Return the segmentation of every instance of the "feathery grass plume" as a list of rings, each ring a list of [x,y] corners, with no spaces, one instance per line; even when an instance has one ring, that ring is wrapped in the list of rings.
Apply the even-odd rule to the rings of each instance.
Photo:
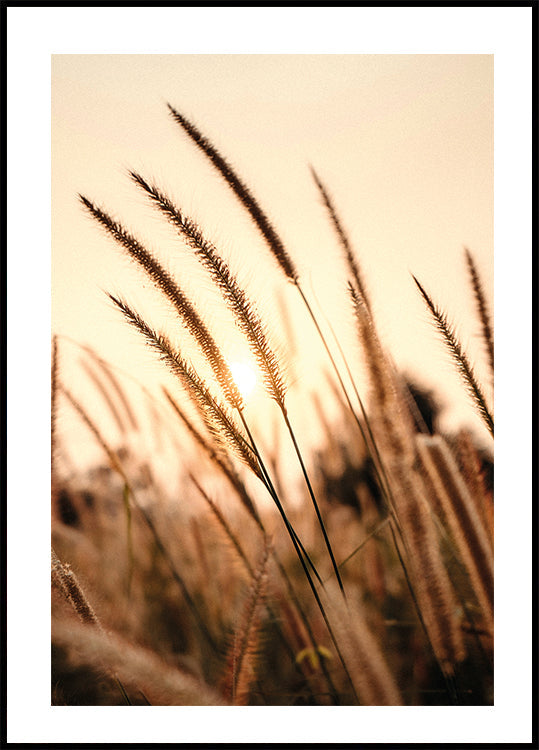
[[[406,551],[406,567],[410,574],[419,610],[420,617],[437,660],[445,676],[449,677],[453,674],[455,666],[465,657],[464,641],[462,636],[460,619],[453,589],[441,555],[436,528],[418,476],[415,472],[397,462],[391,469],[391,474],[397,515]]]
[[[178,585],[187,604],[200,630],[213,650],[217,652],[217,647],[213,638],[198,610],[197,606],[187,587],[183,578],[178,572],[149,514],[136,499],[136,495],[118,456],[105,440],[94,421],[90,418],[87,412],[65,387],[61,386],[62,391],[73,407],[90,430],[108,457],[112,468],[120,475],[129,491],[129,497],[141,515],[152,535],[157,548],[168,566],[173,578]]]
[[[406,456],[411,462],[413,458],[413,421],[399,387],[392,364],[383,349],[375,328],[372,318],[364,301],[357,293],[353,285],[349,283],[348,288],[356,318],[358,335],[364,354],[364,361],[367,369],[373,404],[374,418],[368,421],[379,425],[375,435],[370,435],[375,451],[377,463],[381,461],[380,455],[377,451],[377,445],[385,446],[389,455]]]
[[[208,685],[191,675],[169,665],[156,654],[115,634],[105,634],[94,628],[54,619],[52,625],[52,637],[55,650],[60,651],[68,669],[89,672],[96,677],[96,705],[117,705],[118,701],[111,685],[104,679],[103,666],[108,667],[119,679],[132,696],[142,693],[145,704],[168,706],[213,706],[226,705],[222,697]]]
[[[224,178],[243,206],[247,209],[274,256],[287,277],[293,282],[311,318],[338,379],[341,388],[362,435],[365,439],[363,428],[351,402],[349,395],[329,346],[312,308],[300,284],[298,274],[278,235],[254,197],[231,167],[210,142],[190,121],[168,104],[169,111],[175,120],[209,159]],[[309,492],[317,513],[339,585],[344,593],[338,570],[316,502],[306,474],[301,456],[298,454],[304,475],[309,488]],[[295,444],[295,439],[291,433],[292,438]]]
[[[221,527],[224,531],[226,537],[231,543],[252,581],[256,585],[259,572],[254,570],[246,555],[240,542],[230,527],[230,526],[217,506],[203,489],[200,484],[192,474],[189,475],[191,479],[208,505],[214,516]],[[271,622],[277,633],[277,635],[292,659],[295,655],[283,633],[279,623],[279,617],[267,600],[265,606]],[[277,564],[282,573],[286,573],[276,556],[274,548],[270,546],[269,554],[276,559]],[[265,546],[268,542],[268,536],[262,524],[260,526],[263,535],[263,539]],[[331,689],[334,693],[334,688],[331,684]],[[288,578],[286,582],[290,585]],[[295,599],[295,592],[292,597]]]
[[[469,576],[475,594],[483,610],[488,627],[493,628],[494,562],[490,541],[478,514],[476,506],[460,473],[455,460],[447,444],[440,435],[432,436],[418,435],[416,441],[422,462],[433,484],[443,510],[445,519]]]
[[[492,328],[489,314],[487,308],[487,304],[483,288],[473,256],[468,248],[464,248],[468,270],[473,289],[477,312],[481,324],[483,337],[492,376],[494,375],[494,341]]]
[[[440,549],[440,538],[421,482],[415,471],[411,475],[404,470],[399,477],[399,467],[393,472],[399,484],[398,516],[407,557],[407,568],[411,575],[419,607],[419,614],[435,656],[445,676],[452,677],[455,666],[465,658],[466,650],[462,634],[461,616],[449,574],[445,566]]]
[[[163,389],[167,397],[175,410],[196,440],[216,463],[240,496],[240,498],[246,493],[242,483],[240,487],[236,486],[239,479],[226,458],[226,454],[222,455],[215,452],[213,448],[195,429],[185,417],[174,400],[167,391]],[[283,564],[277,555],[276,551],[272,548],[271,553],[276,563],[287,589],[289,597],[294,604],[303,622],[306,629],[310,634],[313,645],[314,643],[311,629],[308,619],[292,585],[290,578]],[[282,507],[278,503],[278,507],[284,517],[285,523],[288,529],[302,565],[305,569],[305,561],[302,557],[302,551],[305,555],[308,560],[308,555],[305,551],[298,537],[288,523]],[[267,533],[261,517],[252,504],[252,499],[247,495],[248,502],[247,509],[251,514],[251,505],[256,514],[252,516],[259,527],[263,540],[267,540]],[[331,678],[324,664],[322,668],[332,695],[336,694]],[[306,575],[310,583],[310,577],[307,570]],[[315,574],[319,577],[311,563]],[[316,598],[316,592],[313,588]]]
[[[452,327],[443,312],[434,303],[416,277],[412,274],[414,280],[434,320],[436,326],[440,332],[445,343],[448,348],[466,387],[480,415],[491,434],[494,435],[494,422],[486,403],[482,390],[477,381],[472,368],[464,351]]]
[[[324,537],[340,587],[343,591],[343,586],[321,515],[293,430],[288,418],[285,403],[285,386],[277,357],[270,347],[264,325],[247,296],[211,243],[207,242],[197,226],[182,214],[166,196],[154,186],[149,185],[138,173],[130,172],[132,179],[149,195],[159,208],[188,241],[198,257],[209,270],[235,315],[236,320],[247,339],[263,375],[264,382],[269,394],[278,404],[291,436]],[[242,421],[247,430],[246,422],[242,415]],[[258,455],[260,465],[263,467],[263,463]],[[251,441],[254,451],[256,445]],[[269,483],[269,477],[265,471]],[[242,410],[238,407],[240,414]]]
[[[360,294],[370,313],[371,310],[370,303],[365,284],[363,280],[359,265],[353,251],[349,240],[340,220],[332,200],[325,186],[312,166],[310,168],[312,176],[322,197],[325,206],[327,210],[333,226],[336,232],[341,246],[344,252],[345,258],[350,271],[358,293]]]
[[[332,353],[312,308],[301,286],[298,273],[276,231],[261,208],[258,202],[232,168],[211,143],[192,123],[169,104],[167,104],[170,112],[176,121],[210,160],[214,166],[221,174],[243,206],[248,211],[266,242],[269,248],[289,280],[293,282],[311,318],[334,370],[349,407],[361,431],[361,424],[354,409]]]
[[[288,279],[293,282],[313,322],[335,371],[352,413],[355,412],[330,349],[310,304],[299,282],[299,275],[280,238],[256,199],[246,187],[243,182],[229,164],[205,136],[186,118],[169,104],[167,104],[171,115],[207,157],[221,174],[240,202],[251,216],[275,258]]]
[[[164,268],[140,242],[122,227],[123,226],[86,198],[80,194],[80,200],[89,212],[128,253],[131,258],[140,264],[147,274],[173,305],[183,321],[186,327],[195,339],[211,367],[218,382],[228,402],[233,406],[241,408],[243,404],[243,400],[226,361],[222,355],[212,335],[193,305]]]
[[[51,546],[51,564],[52,580],[62,592],[77,614],[81,622],[86,625],[96,626],[99,633],[106,637],[102,627],[81,586],[70,566],[61,562]],[[131,702],[124,686],[120,679],[108,663],[106,666],[109,670],[112,678],[119,688],[124,702],[131,706]],[[72,623],[69,623],[69,627],[72,627]]]
[[[299,276],[281,240],[257,201],[228,163],[204,135],[188,120],[169,104],[167,105],[171,114],[176,121],[210,160],[214,166],[221,174],[243,206],[248,211],[277,261],[289,280],[293,282],[311,318],[334,370],[350,410],[353,415],[364,440],[366,440],[362,425],[351,402],[349,395],[330,348],[310,303],[303,290],[299,280]]]
[[[267,575],[267,564],[271,548],[270,543],[266,540],[264,551],[256,572],[248,595],[244,603],[239,621],[233,637],[233,642],[228,654],[226,667],[221,684],[221,692],[225,699],[234,705],[244,705],[248,702],[250,685],[255,675],[258,643],[259,635],[262,623],[261,618],[261,610],[266,597]]]
[[[180,212],[165,195],[154,186],[150,186],[138,173],[130,172],[134,181],[147,192],[160,209],[187,240],[197,255],[208,269],[232,310],[241,330],[246,337],[261,370],[268,393],[277,403],[282,413],[294,445],[302,470],[323,534],[339,584],[343,591],[343,586],[321,515],[292,427],[288,418],[285,403],[285,385],[277,357],[269,345],[265,327],[245,292],[240,286],[223,259],[219,256],[211,243],[207,242],[197,226]]]
[[[435,528],[415,467],[416,453],[411,418],[395,382],[390,362],[385,356],[366,306],[350,286],[350,291],[356,314],[360,341],[364,350],[373,399],[374,427],[378,441],[384,450],[384,475],[387,479],[389,509],[396,523],[407,553],[404,571],[412,587],[412,593],[419,609],[418,613],[436,657],[444,674],[450,676],[456,663],[464,658],[464,648],[452,588],[442,560]]]
[[[288,278],[296,284],[298,277],[296,269],[281,240],[257,201],[229,164],[212,144],[192,123],[169,104],[167,104],[170,112],[175,121],[179,124],[196,145],[201,149],[224,178],[243,205],[251,215],[262,234],[277,261]]]
[[[153,348],[157,350],[161,358],[179,378],[188,394],[200,409],[208,429],[218,442],[233,449],[263,483],[277,506],[303,565],[307,560],[320,583],[321,578],[289,520],[269,477],[243,415],[243,410],[239,410],[243,425],[248,434],[249,442],[243,437],[234,421],[223,405],[218,403],[195,372],[172,348],[171,344],[165,336],[154,331],[146,324],[144,320],[123,301],[109,295],[111,299],[122,311],[130,323],[142,333]]]
[[[296,438],[289,420],[285,404],[285,385],[277,357],[269,345],[265,327],[246,294],[212,244],[206,241],[196,224],[182,214],[167,197],[157,188],[148,184],[138,173],[130,172],[132,178],[151,198],[158,207],[187,240],[197,255],[208,269],[232,310],[240,329],[246,337],[261,370],[268,393],[278,404],[290,434],[325,541],[339,585],[344,594],[343,586],[333,552]],[[242,415],[242,421],[247,430],[246,422]],[[261,468],[263,463],[258,455]],[[251,439],[254,450],[255,446]],[[240,414],[242,410],[238,407]]]
[[[134,561],[131,520],[131,512],[130,501],[134,496],[129,480],[116,451],[114,451],[103,437],[97,426],[80,403],[70,392],[65,386],[60,385],[61,391],[84,422],[93,434],[105,452],[109,460],[111,466],[121,477],[124,483],[123,500],[126,511],[126,530],[127,552],[128,563],[127,570],[127,589],[129,590],[130,582],[133,573]]]
[[[225,406],[219,403],[211,394],[207,387],[193,369],[174,349],[166,336],[153,330],[127,303],[109,294],[110,298],[123,313],[128,321],[145,336],[146,340],[158,354],[168,367],[180,380],[184,388],[201,408],[206,420],[206,424],[211,433],[217,440],[231,448],[264,483],[264,479],[254,452],[241,433]]]
[[[457,436],[457,450],[466,484],[470,487],[472,497],[477,503],[477,509],[480,516],[492,542],[494,537],[494,511],[492,493],[488,491],[485,484],[485,480],[478,451],[474,445],[470,434],[467,430],[461,429]]]
[[[70,566],[61,562],[56,554],[55,550],[51,547],[51,569],[53,580],[63,593],[66,598],[70,603],[83,623],[97,625],[100,629],[101,626],[96,615]]]
[[[356,602],[350,600],[346,605],[331,586],[324,595],[328,599],[327,606],[328,615],[333,624],[351,674],[360,704],[368,706],[399,706],[403,704],[399,689],[377,641],[367,623],[364,615]]]
[[[258,363],[269,395],[282,407],[284,406],[285,384],[277,357],[270,347],[266,330],[253,304],[249,301],[245,292],[240,286],[223,259],[218,255],[215,247],[205,239],[198,226],[181,212],[163,192],[132,170],[130,176],[150,197],[160,210],[187,241],[197,256],[208,269],[234,314],[240,329],[246,337]]]

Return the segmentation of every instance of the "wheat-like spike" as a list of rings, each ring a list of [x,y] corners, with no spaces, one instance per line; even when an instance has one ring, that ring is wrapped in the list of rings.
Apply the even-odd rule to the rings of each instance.
[[[389,508],[407,552],[405,565],[402,558],[403,569],[409,584],[419,616],[435,655],[445,676],[451,675],[455,663],[461,660],[464,654],[458,619],[454,616],[455,608],[453,590],[442,561],[435,529],[414,464],[416,455],[412,430],[393,376],[393,369],[382,348],[366,306],[351,284],[349,288],[357,318],[360,340],[364,348],[377,418],[378,436],[386,451],[384,458],[384,484],[387,488],[387,497]]]
[[[436,326],[440,332],[455,362],[468,391],[472,398],[480,415],[492,435],[494,435],[494,421],[486,404],[486,400],[476,379],[473,370],[463,349],[452,327],[449,323],[444,313],[437,307],[416,277],[411,274],[422,296],[434,319]]]
[[[228,163],[208,139],[188,120],[169,104],[167,105],[173,118],[210,160],[214,166],[221,174],[241,202],[251,215],[277,261],[288,278],[296,284],[298,277],[296,269],[281,240],[257,201],[251,192]]]
[[[277,357],[270,347],[265,327],[252,304],[223,259],[218,254],[215,247],[205,239],[197,225],[180,211],[165,194],[155,186],[150,184],[136,172],[130,171],[131,177],[150,197],[161,211],[188,242],[197,256],[208,269],[233,312],[240,329],[246,337],[254,354],[263,375],[265,385],[271,397],[275,399],[280,406],[284,406],[285,386],[284,379],[280,369]]]
[[[489,313],[488,313],[486,300],[483,288],[475,262],[471,253],[468,248],[464,247],[467,265],[472,285],[479,319],[481,323],[484,342],[492,375],[494,374],[494,346],[493,333]]]
[[[243,400],[228,366],[208,328],[193,305],[164,268],[142,244],[109,215],[86,198],[80,194],[80,200],[90,213],[127,252],[132,259],[139,263],[147,274],[174,306],[191,334],[192,334],[211,367],[219,383],[228,402],[235,407],[242,408]]]
[[[210,142],[198,131],[199,130],[168,103],[170,112],[176,121],[186,132],[221,173],[241,203],[248,211],[288,279],[293,282],[311,318],[332,365],[351,411],[363,436],[362,426],[352,404],[336,363],[325,337],[312,308],[300,284],[298,274],[280,239],[268,220],[258,203],[229,165]],[[340,581],[339,575],[324,528],[319,515],[319,519],[335,569],[336,577]],[[309,486],[309,491],[316,509],[316,501],[313,496],[312,490]],[[308,486],[309,482],[302,464],[302,468]],[[299,461],[303,464],[302,458],[298,452]]]
[[[249,689],[254,673],[256,653],[260,629],[262,624],[260,615],[266,594],[267,564],[271,548],[267,540],[263,554],[253,579],[250,591],[244,603],[238,626],[234,635],[233,643],[228,655],[226,668],[221,685],[221,691],[225,699],[235,705],[245,705],[249,696]]]
[[[258,462],[252,449],[245,439],[224,405],[220,404],[212,395],[202,380],[193,369],[174,349],[166,336],[153,330],[127,303],[109,294],[110,298],[123,313],[129,322],[144,335],[147,341],[175,375],[179,377],[182,384],[189,394],[201,407],[206,420],[206,425],[214,437],[232,448],[260,479],[264,481]]]
[[[263,523],[244,487],[231,465],[226,459],[226,454],[222,455],[216,453],[213,447],[203,438],[182,413],[177,404],[167,391],[163,389],[170,403],[191,433],[195,439],[218,465],[231,483],[258,525],[264,539],[268,537]],[[307,629],[311,634],[311,640],[313,638],[309,623],[291,584],[287,573],[273,549],[272,554],[275,558],[279,570],[286,584],[289,596],[294,603],[304,622]],[[335,690],[331,680],[331,676],[327,673],[325,663],[322,663],[322,669],[331,691],[335,696]],[[301,549],[307,558],[309,558],[297,536],[294,541]],[[294,530],[290,527],[289,531],[294,536]],[[286,521],[286,516],[282,519]],[[236,486],[239,481],[240,485]]]
[[[248,211],[288,279],[293,282],[306,308],[319,336],[337,377],[349,408],[363,437],[365,437],[361,423],[353,406],[330,348],[310,303],[300,284],[299,275],[282,242],[256,200],[230,166],[209,141],[195,126],[169,104],[168,105],[171,115],[209,159],[225,179],[241,203]]]
[[[351,273],[357,289],[370,312],[370,303],[366,288],[359,265],[353,251],[349,240],[340,220],[332,200],[325,186],[312,166],[310,168],[314,180],[321,194],[325,206],[329,214],[330,218],[338,237],[341,246],[344,252],[345,258]]]
[[[199,229],[192,221],[183,216],[167,197],[155,187],[151,186],[137,173],[131,172],[131,176],[139,186],[143,188],[174,225],[181,231],[202,261],[206,265],[235,315],[240,328],[246,337],[263,374],[266,387],[270,395],[278,404],[290,434],[324,538],[340,586],[344,593],[342,582],[331,546],[306,468],[285,408],[285,393],[284,382],[275,353],[270,348],[264,326],[254,307],[230,271],[226,263],[217,253],[213,245],[206,241]]]
[[[396,490],[394,494],[398,519],[407,553],[406,557],[422,622],[436,657],[446,678],[452,674],[456,664],[466,656],[453,588],[441,556],[436,529],[419,477],[407,466],[397,463],[391,467],[391,476]]]
[[[266,387],[270,395],[279,405],[295,448],[302,470],[332,562],[339,585],[343,590],[343,585],[317,502],[304,464],[303,459],[286,411],[284,382],[276,355],[270,348],[264,325],[244,291],[239,285],[225,262],[217,253],[213,245],[206,241],[196,224],[184,216],[158,188],[151,186],[137,173],[130,172],[132,179],[145,190],[160,209],[187,239],[197,255],[208,268],[213,277],[235,315],[240,328],[246,337],[263,374]]]
[[[95,625],[101,627],[98,619],[86,596],[83,591],[77,578],[69,565],[61,562],[53,548],[51,548],[51,571],[53,575],[53,579],[62,591],[67,599],[73,607],[82,622]]]
[[[88,625],[96,626],[96,630],[92,628],[91,632],[95,633],[97,631],[103,639],[107,637],[77,578],[69,565],[61,562],[52,546],[51,549],[51,567],[52,579],[60,589],[67,600],[72,606],[82,623],[87,626]],[[114,670],[107,664],[112,677],[118,686],[125,702],[131,706],[131,702],[123,684]],[[71,622],[69,627],[72,628]]]
[[[448,446],[441,436],[417,435],[416,442],[422,462],[431,480],[452,536],[467,570],[475,592],[485,614],[489,628],[493,630],[494,582],[494,561],[489,539],[474,502],[459,471],[455,460]]]
[[[411,455],[410,437],[413,433],[411,418],[396,381],[394,367],[384,351],[365,301],[358,294],[353,284],[349,281],[348,288],[357,322],[359,338],[365,355],[365,360],[375,406],[381,429],[377,433],[376,438],[369,429],[369,435],[374,447],[373,459],[376,455],[375,467],[382,462],[377,446],[377,441],[386,445],[390,455]],[[382,464],[378,473],[383,490],[388,492]]]

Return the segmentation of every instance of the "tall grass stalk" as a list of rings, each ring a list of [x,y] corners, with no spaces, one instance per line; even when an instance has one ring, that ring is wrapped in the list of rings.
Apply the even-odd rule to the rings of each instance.
[[[245,426],[243,411],[243,401],[226,361],[209,330],[194,307],[169,274],[146,248],[107,213],[96,206],[84,196],[79,195],[81,202],[88,211],[144,270],[173,305],[188,329],[195,339],[213,371],[229,404],[238,411]],[[266,484],[291,535],[296,533],[290,526],[288,519],[255,446],[249,446],[222,406],[213,399],[196,374],[172,349],[166,337],[155,333],[138,314],[131,310],[125,302],[109,295],[131,323],[137,327],[174,372],[179,375],[204,411],[210,428],[219,436],[220,431],[240,456]],[[272,361],[268,351],[262,350],[266,369],[276,396],[281,397],[284,386],[279,379],[276,361]],[[322,580],[300,542],[301,547],[318,579]],[[258,454],[256,459],[251,455],[253,450]]]
[[[494,338],[490,318],[487,307],[487,302],[475,261],[472,254],[468,248],[465,248],[465,254],[467,266],[472,286],[478,317],[481,324],[482,334],[484,344],[492,377],[494,376]]]
[[[412,423],[393,377],[392,368],[385,356],[366,306],[353,294],[360,342],[365,354],[365,362],[370,380],[373,413],[378,428],[376,438],[386,457],[386,468],[391,490],[391,512],[406,549],[405,573],[413,589],[412,593],[429,640],[444,674],[450,676],[456,663],[462,660],[464,651],[451,584],[442,561],[436,533],[415,467],[415,452]]]
[[[149,514],[136,499],[136,495],[120,459],[117,454],[103,437],[99,429],[79,402],[65,387],[61,385],[61,390],[103,449],[109,460],[112,468],[119,474],[128,490],[130,499],[134,503],[153,536],[156,545],[169,568],[172,576],[178,585],[187,604],[201,632],[213,650],[217,652],[217,646],[183,578],[179,573]]]
[[[494,581],[494,563],[492,550],[489,538],[478,514],[476,506],[464,482],[449,448],[441,436],[417,436],[417,443],[420,457],[431,480],[443,511],[444,517],[470,577],[474,591],[480,603],[485,616],[487,627],[493,630]]]
[[[71,568],[69,564],[65,564],[60,561],[54,549],[55,548],[51,548],[51,565],[52,579],[63,594],[66,599],[72,606],[82,623],[96,627],[99,633],[106,637],[103,629],[78,580]],[[114,670],[109,670],[114,680],[118,686],[122,695],[123,699],[127,705],[131,705],[131,701],[124,686]]]
[[[267,566],[270,549],[270,545],[266,539],[263,555],[254,573],[249,593],[244,603],[239,621],[227,659],[227,663],[221,686],[221,690],[226,700],[235,705],[241,705],[247,703],[250,683],[253,679],[256,668],[256,654],[259,635],[262,623],[261,612],[266,597],[267,581]]]
[[[423,404],[380,343],[360,265],[330,193],[314,169],[310,171],[343,256],[363,367],[368,377],[368,399],[361,393],[349,357],[329,320],[312,306],[290,253],[255,196],[206,136],[169,104],[170,115],[212,164],[252,220],[282,274],[300,296],[331,365],[330,384],[341,408],[340,423],[334,422],[319,392],[311,396],[328,443],[316,454],[319,466],[316,482],[296,436],[282,354],[272,344],[269,323],[213,244],[164,192],[131,169],[128,176],[173,227],[207,271],[255,359],[267,395],[277,406],[266,425],[255,423],[208,320],[154,253],[109,213],[80,194],[84,209],[152,282],[197,350],[190,362],[176,343],[117,294],[107,297],[173,375],[189,405],[185,412],[173,389],[163,388],[164,402],[156,413],[156,399],[143,403],[155,434],[155,448],[184,451],[184,437],[197,447],[198,466],[191,462],[181,479],[181,498],[196,503],[185,509],[165,502],[169,489],[155,483],[153,465],[135,472],[130,432],[139,430],[138,415],[108,366],[90,349],[82,367],[117,428],[122,446],[113,449],[92,414],[58,380],[57,339],[53,340],[51,384],[53,486],[58,396],[66,399],[106,454],[112,473],[98,472],[99,482],[122,479],[123,511],[119,492],[97,501],[65,480],[55,504],[55,546],[78,566],[109,550],[92,574],[92,586],[119,550],[128,557],[113,578],[122,584],[127,573],[128,590],[122,592],[118,631],[129,637],[104,640],[96,635],[93,609],[85,609],[71,570],[53,557],[53,580],[87,628],[70,634],[58,619],[53,626],[60,662],[92,674],[104,658],[119,676],[116,683],[128,703],[240,705],[280,702],[319,704],[402,705],[404,701],[421,702],[430,686],[441,693],[440,669],[450,703],[467,702],[466,683],[477,664],[489,675],[493,606],[492,499],[482,482],[480,458],[472,443],[461,436],[457,444],[462,472],[445,439],[425,435],[436,422],[436,411],[422,418]],[[446,318],[414,276],[416,284],[488,429],[493,433],[493,419],[466,354]],[[493,367],[492,329],[474,258],[466,249],[467,268],[489,363]],[[301,507],[291,508],[293,485],[281,454],[288,449],[307,492],[301,492]],[[133,644],[143,640],[175,662],[205,675],[199,680]],[[207,469],[229,494],[214,498],[203,473]],[[114,580],[104,580],[104,597],[114,597]],[[272,502],[259,504],[260,483]],[[184,580],[182,564],[197,574]],[[119,701],[105,693],[95,701]],[[490,690],[488,679],[481,691],[482,700]],[[325,581],[316,568],[323,560]],[[118,536],[118,550],[107,549]]]
[[[240,329],[246,337],[262,373],[267,392],[277,403],[291,438],[302,472],[324,539],[340,589],[344,593],[343,585],[324,523],[293,428],[290,422],[285,402],[285,383],[277,357],[269,345],[268,336],[263,323],[254,306],[245,293],[223,259],[218,255],[214,246],[205,239],[197,225],[183,214],[164,193],[155,186],[149,184],[139,173],[131,172],[131,177],[145,192],[159,209],[187,241],[197,256],[208,269],[218,287],[234,314]],[[242,412],[242,406],[238,406],[238,411]]]
[[[437,307],[416,277],[412,275],[424,301],[427,306],[459,372],[466,387],[482,419],[492,436],[494,435],[494,421],[486,402],[483,392],[476,378],[472,367],[456,334],[443,311]]]

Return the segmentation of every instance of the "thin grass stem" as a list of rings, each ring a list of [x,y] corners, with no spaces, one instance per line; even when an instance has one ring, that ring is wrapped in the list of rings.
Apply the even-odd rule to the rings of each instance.
[[[467,389],[479,413],[491,434],[494,435],[494,420],[487,406],[482,390],[477,381],[472,368],[464,351],[454,331],[443,312],[437,307],[416,277],[411,274],[424,300],[445,343],[448,348]]]

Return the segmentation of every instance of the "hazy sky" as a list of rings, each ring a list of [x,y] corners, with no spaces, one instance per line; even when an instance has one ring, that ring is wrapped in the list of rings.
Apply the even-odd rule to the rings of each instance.
[[[141,346],[105,297],[104,291],[122,293],[151,318],[153,297],[140,288],[147,283],[82,210],[77,198],[80,191],[118,217],[176,271],[194,300],[220,323],[221,309],[180,243],[151,219],[144,199],[124,174],[130,167],[157,181],[203,228],[247,284],[249,290],[272,327],[279,329],[274,296],[286,286],[268,253],[221,179],[168,115],[166,101],[179,109],[213,140],[249,184],[276,225],[300,270],[303,286],[318,301],[357,372],[358,351],[346,289],[345,266],[308,167],[312,164],[330,191],[363,269],[383,339],[396,361],[427,387],[436,386],[447,405],[444,424],[450,427],[463,421],[482,428],[434,331],[410,275],[414,273],[453,320],[481,375],[484,363],[463,257],[463,244],[470,248],[477,261],[490,305],[493,299],[493,56],[484,55],[54,55],[52,63],[52,331],[96,348],[103,357],[123,369],[137,369]],[[309,360],[299,357],[294,363],[299,383],[316,388]],[[304,353],[317,347],[309,320],[297,321]],[[80,390],[83,382],[68,370]]]
[[[463,707],[430,711],[418,723],[416,713],[361,709],[361,720],[327,721],[327,713],[312,713],[307,722],[293,722],[299,741],[372,741],[431,741],[443,725],[445,741],[530,742],[531,701],[531,416],[531,9],[519,7],[399,8],[211,8],[96,8],[9,7],[7,11],[8,325],[8,742],[177,741],[179,724],[185,741],[238,741],[238,724],[215,708],[200,735],[200,712],[174,711],[151,722],[146,711],[115,712],[108,722],[92,708],[52,710],[50,706],[50,632],[32,624],[50,622],[49,536],[50,436],[50,196],[52,160],[52,329],[97,346],[110,360],[130,361],[132,342],[119,318],[104,303],[103,289],[123,292],[142,306],[148,298],[134,269],[80,211],[75,194],[84,191],[143,233],[142,201],[122,173],[125,167],[137,167],[161,181],[234,257],[244,248],[245,217],[235,212],[224,188],[166,115],[166,99],[195,120],[243,173],[274,220],[307,280],[315,245],[325,249],[310,287],[322,298],[322,288],[340,278],[337,251],[307,170],[310,161],[329,185],[368,277],[379,326],[396,359],[406,353],[431,383],[434,334],[410,284],[409,271],[416,273],[459,325],[467,344],[475,339],[469,316],[461,316],[465,297],[461,244],[469,244],[492,293],[492,82],[488,59],[494,55],[494,197],[496,348],[496,701],[486,713]],[[257,70],[227,57],[227,65],[208,67],[202,54],[241,53],[262,64],[259,53],[317,55],[314,71],[292,58],[293,71]],[[265,710],[245,719],[245,740],[290,741],[290,724]],[[385,73],[374,65],[354,66],[357,53],[454,55],[452,69],[445,57],[420,74],[415,58],[387,58]],[[268,253],[256,243],[256,255],[243,257],[241,271],[255,286]],[[342,289],[326,312],[339,321],[344,304]],[[81,54],[141,54],[132,59],[84,58]],[[326,53],[347,54],[339,75]],[[149,53],[184,53],[167,64]],[[271,296],[272,263],[261,295]],[[71,382],[74,390],[85,384],[81,376]]]

